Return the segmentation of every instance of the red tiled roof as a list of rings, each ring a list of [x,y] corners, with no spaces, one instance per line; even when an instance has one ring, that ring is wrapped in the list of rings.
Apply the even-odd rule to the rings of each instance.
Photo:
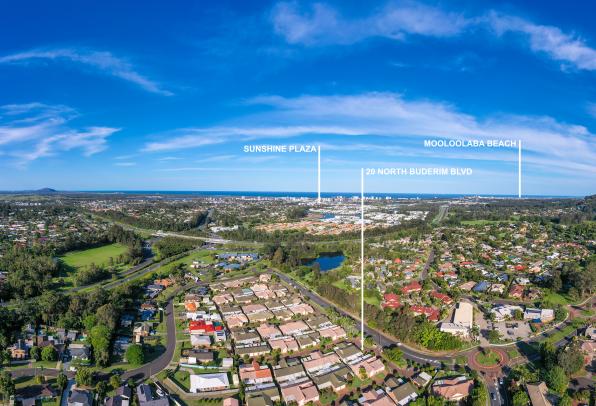
[[[452,297],[451,299],[448,295],[435,291],[434,290],[431,294],[431,296],[436,298],[442,301],[443,303],[448,304],[452,302]]]
[[[422,290],[422,286],[416,281],[415,281],[411,283],[410,284],[403,287],[402,290],[403,293],[406,294],[410,292],[418,291]]]
[[[201,331],[210,332],[219,331],[223,330],[223,326],[220,323],[206,322],[203,320],[199,320],[197,321],[190,321],[189,325],[189,329],[192,331],[197,331],[197,330]]]
[[[415,305],[411,307],[411,311],[418,314],[424,314],[430,322],[431,321],[438,321],[439,319],[440,314],[438,310],[434,308],[426,306]]]
[[[393,293],[386,293],[385,295],[384,293],[384,298],[383,307],[385,307],[396,308],[401,306],[400,300],[399,296]]]

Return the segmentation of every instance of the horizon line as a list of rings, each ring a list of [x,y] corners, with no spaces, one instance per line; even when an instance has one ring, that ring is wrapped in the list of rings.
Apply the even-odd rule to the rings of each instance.
[[[249,190],[194,190],[172,189],[153,190],[141,189],[99,189],[61,190],[50,188],[11,190],[0,189],[0,193],[4,194],[17,193],[37,193],[42,192],[46,189],[52,189],[47,193],[87,193],[91,194],[110,193],[152,194],[185,193],[208,193],[212,194],[217,193],[239,193],[256,194],[260,193],[267,194],[300,194],[317,196],[317,192],[307,191],[285,191]],[[491,197],[508,197],[520,199],[516,194],[456,193],[407,192],[371,192],[364,193],[368,195],[414,195],[437,196]],[[578,195],[557,195],[535,194],[529,194],[527,195],[522,195],[521,199],[546,197],[551,198],[583,198],[594,194]],[[351,195],[358,196],[361,192],[330,191],[332,192],[321,192],[321,195],[328,195],[332,194],[339,195]]]

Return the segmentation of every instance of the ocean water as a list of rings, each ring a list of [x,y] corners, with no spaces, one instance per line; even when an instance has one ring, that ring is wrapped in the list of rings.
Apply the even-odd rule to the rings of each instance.
[[[254,197],[277,198],[308,198],[317,199],[317,193],[313,192],[294,192],[272,191],[174,191],[152,190],[92,190],[88,191],[73,191],[67,193],[86,193],[109,194],[138,195],[188,196],[221,197]],[[418,193],[365,193],[365,197],[370,198],[414,199],[444,199],[470,197],[509,198],[517,198],[517,195],[488,195],[466,194],[440,194]],[[321,192],[321,198],[334,198],[341,197],[345,198],[360,197],[360,192]],[[525,196],[522,198],[572,198],[576,196],[557,196],[534,195],[530,196]]]

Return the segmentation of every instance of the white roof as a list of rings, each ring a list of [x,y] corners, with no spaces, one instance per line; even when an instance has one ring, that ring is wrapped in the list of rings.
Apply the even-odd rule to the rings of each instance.
[[[453,316],[453,323],[461,325],[465,327],[471,328],[473,324],[473,307],[471,303],[465,302],[459,302]]]
[[[224,387],[230,386],[229,385],[228,377],[226,373],[217,373],[213,374],[190,375],[190,380],[191,386],[190,391],[195,393],[198,391],[202,391]]]
[[[191,334],[190,336],[191,340],[191,344],[193,345],[210,344],[211,342],[210,337],[205,335],[199,335]]]

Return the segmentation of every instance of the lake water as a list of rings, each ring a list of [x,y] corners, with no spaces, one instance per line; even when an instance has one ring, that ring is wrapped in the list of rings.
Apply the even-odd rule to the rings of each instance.
[[[339,267],[345,261],[345,256],[338,254],[333,254],[329,255],[322,255],[306,264],[307,266],[311,266],[315,263],[319,263],[320,268],[322,272],[325,272]]]

